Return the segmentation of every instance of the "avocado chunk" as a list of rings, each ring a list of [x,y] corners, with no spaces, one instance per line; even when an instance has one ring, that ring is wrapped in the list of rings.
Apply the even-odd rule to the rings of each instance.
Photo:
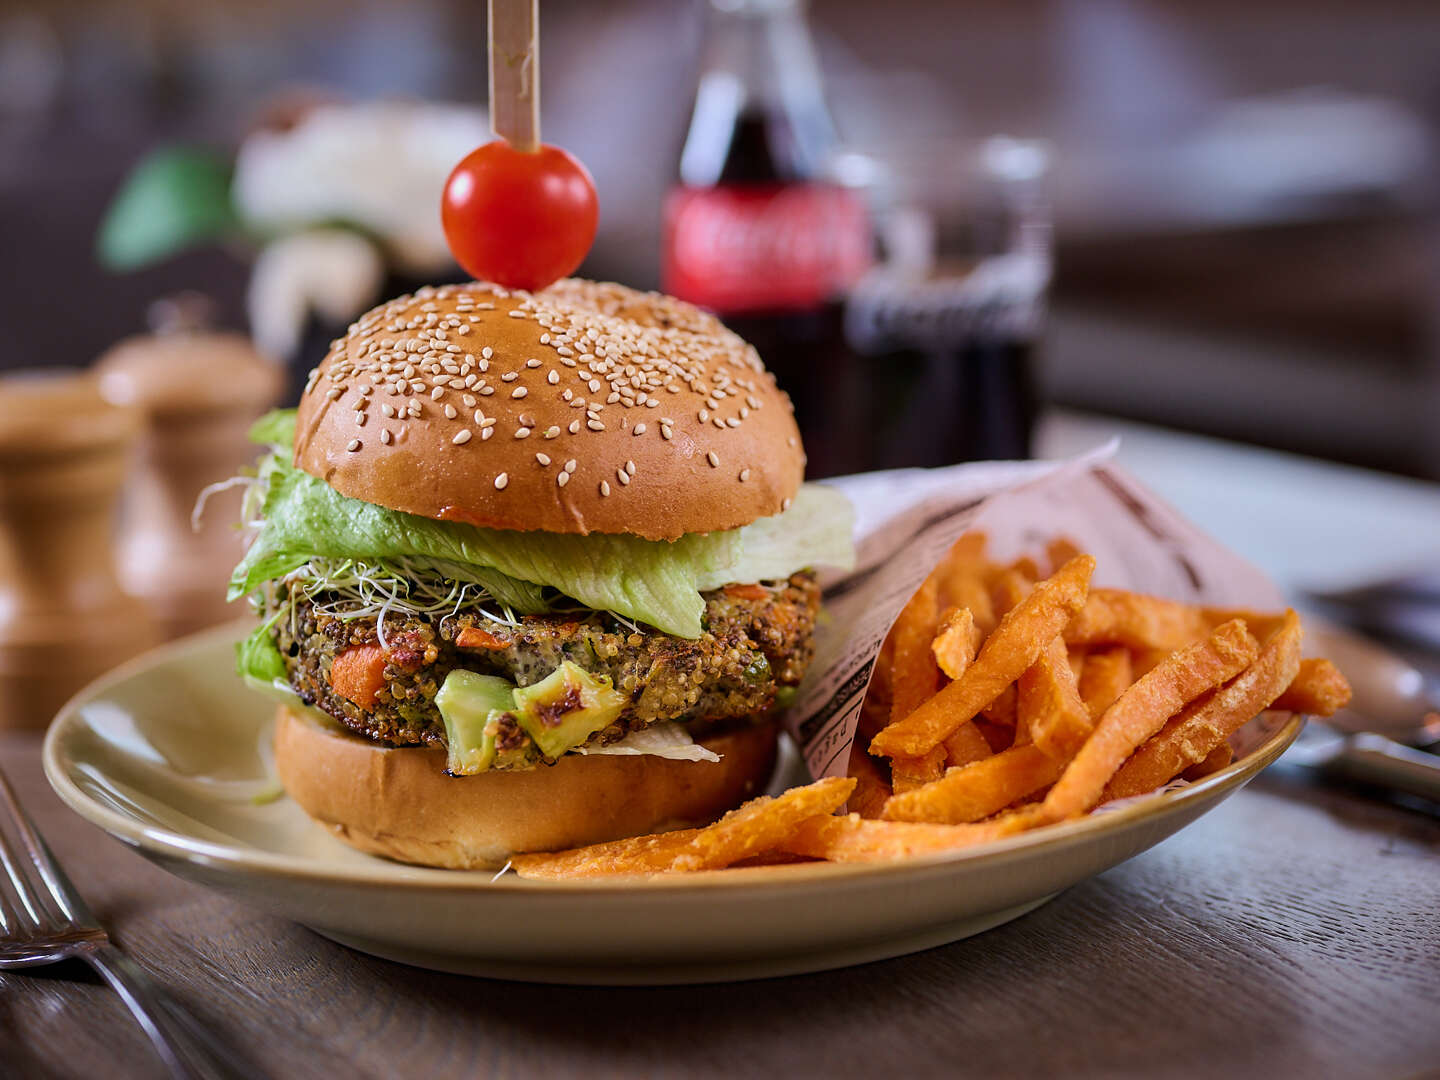
[[[514,685],[502,678],[484,675],[456,668],[449,673],[434,700],[445,726],[448,752],[447,771],[455,775],[471,775],[489,770],[496,757],[496,716],[514,709]]]
[[[585,742],[598,731],[610,725],[619,716],[629,699],[615,691],[608,677],[595,677],[570,661],[564,661],[560,667],[538,683],[514,690],[514,715],[544,755],[552,759]]]

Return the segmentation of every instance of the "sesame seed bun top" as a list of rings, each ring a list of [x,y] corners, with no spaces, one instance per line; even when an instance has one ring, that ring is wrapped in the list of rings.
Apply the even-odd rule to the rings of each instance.
[[[427,288],[378,306],[353,324],[311,375],[299,407],[294,463],[347,496],[418,515],[508,530],[625,533],[656,539],[735,528],[786,509],[802,480],[805,461],[791,407],[752,347],[713,317],[682,301],[613,284],[567,279],[533,294],[484,283]]]

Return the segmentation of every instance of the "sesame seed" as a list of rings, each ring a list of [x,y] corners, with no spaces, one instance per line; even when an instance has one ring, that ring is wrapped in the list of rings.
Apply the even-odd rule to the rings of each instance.
[[[527,387],[521,386],[514,389],[511,394],[511,399],[521,399],[527,396],[528,392]]]
[[[444,414],[447,419],[455,419],[458,415],[456,410],[453,405],[447,403],[444,406]]]
[[[571,422],[568,426],[567,430],[572,434],[577,434],[580,429],[580,422],[578,419]]]
[[[362,448],[362,443],[357,439],[351,439],[347,445],[347,451],[354,453]]]
[[[431,395],[432,400],[438,401],[443,397],[445,390],[445,386],[436,386],[431,392],[430,397]]]
[[[634,476],[636,472],[636,466],[633,460],[627,460],[624,466],[624,469],[629,476]]]
[[[488,429],[492,427],[497,423],[496,419],[492,417],[488,417],[479,420],[478,422],[482,428]],[[479,418],[480,414],[477,409],[476,416]]]
[[[481,351],[481,357],[486,360],[493,358],[493,349],[489,346],[484,346]]]
[[[551,463],[552,459],[546,453],[537,453],[535,456],[538,463],[543,467],[548,467]]]
[[[514,438],[519,439],[523,439],[527,437],[531,434],[531,429],[527,427],[519,427],[515,433]]]
[[[545,431],[544,436],[547,439],[552,439],[558,437],[561,429],[557,426],[553,425]]]
[[[751,474],[751,471],[748,467],[740,471],[738,475],[739,482],[747,482]]]
[[[481,432],[481,438],[483,442],[491,438],[495,430],[493,426],[483,428]]]
[[[648,427],[642,422],[635,425],[633,432],[633,436],[640,436],[644,434]]]
[[[526,361],[525,367],[532,369],[537,368],[541,366],[541,361],[535,358],[531,358]]]
[[[713,451],[707,452],[707,460],[712,467],[719,467],[719,460],[718,455]]]
[[[490,396],[494,394],[496,390],[492,387],[487,385],[479,388],[478,393],[482,396]]]
[[[617,478],[622,485],[629,485],[631,478],[622,466],[616,470]]]
[[[698,418],[701,423],[707,422],[709,419],[709,412],[703,408],[698,411]]]
[[[472,432],[468,429],[462,429],[453,436],[452,441],[453,445],[462,445],[468,442],[472,437]]]
[[[390,429],[382,429],[380,435],[381,443],[388,445],[392,442],[392,435]]]
[[[587,420],[586,426],[589,430],[596,431],[603,431],[606,427],[604,423],[596,419]]]
[[[611,489],[608,481],[602,480],[599,485],[600,496],[605,497],[610,495]]]
[[[326,396],[329,400],[335,400],[339,398],[342,392],[338,387],[333,387],[327,391]]]
[[[366,414],[362,413],[355,413],[355,422],[357,427],[363,427],[367,418]]]
[[[465,406],[473,409],[476,405],[476,398],[470,394],[462,394],[462,400]]]
[[[387,403],[388,404],[382,404],[381,409],[382,415],[387,418],[391,418],[395,416],[395,411],[393,407]]]
[[[551,385],[556,385],[559,381],[559,373],[553,369],[547,373],[547,382]]]
[[[519,376],[519,372],[505,372],[501,377],[504,382],[511,382],[517,379]]]
[[[667,440],[671,440],[673,436],[672,428],[662,425],[661,431],[663,439]]]
[[[591,378],[588,382],[588,388],[590,392],[595,393],[599,391],[601,387],[600,380]]]
[[[565,462],[564,468],[566,472],[574,472],[577,467],[577,459],[570,459]]]
[[[735,428],[740,427],[740,420],[733,417],[725,420],[726,427]]]
[[[508,473],[502,472],[494,479],[494,485],[497,490],[503,490],[508,484]]]

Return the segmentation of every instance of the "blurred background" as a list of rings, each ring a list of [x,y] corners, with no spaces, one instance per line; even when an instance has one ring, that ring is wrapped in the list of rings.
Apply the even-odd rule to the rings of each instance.
[[[1436,337],[1435,149],[1440,117],[1440,6],[1425,0],[1210,0],[1010,0],[1002,2],[815,0],[807,19],[838,141],[824,164],[869,200],[886,259],[898,260],[951,212],[975,218],[974,149],[1002,135],[1045,177],[1037,224],[1053,231],[1053,277],[1035,365],[1041,400],[1428,477],[1440,477],[1440,350]],[[158,148],[183,146],[229,168],[256,132],[283,132],[317,102],[448,102],[483,112],[434,117],[444,170],[454,146],[485,130],[486,40],[484,5],[468,0],[344,3],[321,0],[0,0],[0,316],[3,368],[90,364],[118,339],[144,330],[152,302],[191,289],[210,297],[217,325],[247,331],[257,255],[271,236],[231,234],[152,261],[96,256],[103,219],[138,162]],[[662,206],[677,178],[707,50],[707,5],[699,0],[543,0],[544,138],[576,153],[594,173],[602,204],[600,236],[582,273],[651,288],[661,283]],[[409,191],[398,174],[422,151],[365,117],[374,144],[334,170],[351,181],[373,169],[381,192]],[[441,256],[407,258],[398,242],[385,249],[382,287],[456,276]],[[313,333],[300,343],[282,312],[260,336],[271,350],[323,348]],[[284,292],[284,272],[265,287]]]

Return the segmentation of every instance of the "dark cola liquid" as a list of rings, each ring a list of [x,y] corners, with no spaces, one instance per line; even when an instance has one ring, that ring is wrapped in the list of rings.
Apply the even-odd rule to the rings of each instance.
[[[878,467],[871,437],[874,417],[871,363],[854,352],[846,343],[844,331],[844,305],[833,300],[813,309],[796,312],[763,312],[722,316],[725,323],[755,346],[763,361],[792,400],[807,455],[807,476],[813,479],[864,471]]]
[[[937,466],[980,460],[1028,458],[1032,452],[1032,434],[1039,406],[1034,377],[1034,343],[1024,340],[976,341],[943,351],[900,350],[867,358],[866,377],[873,389],[869,440],[871,467],[881,469],[914,466]]]
[[[1048,273],[1048,258],[1017,253],[981,260],[970,267],[916,280],[880,271],[861,282],[849,297],[844,328],[847,343],[860,355],[868,407],[865,438],[870,468],[949,465],[967,461],[1029,458],[1033,433],[1039,405],[1035,375],[1035,356]]]

